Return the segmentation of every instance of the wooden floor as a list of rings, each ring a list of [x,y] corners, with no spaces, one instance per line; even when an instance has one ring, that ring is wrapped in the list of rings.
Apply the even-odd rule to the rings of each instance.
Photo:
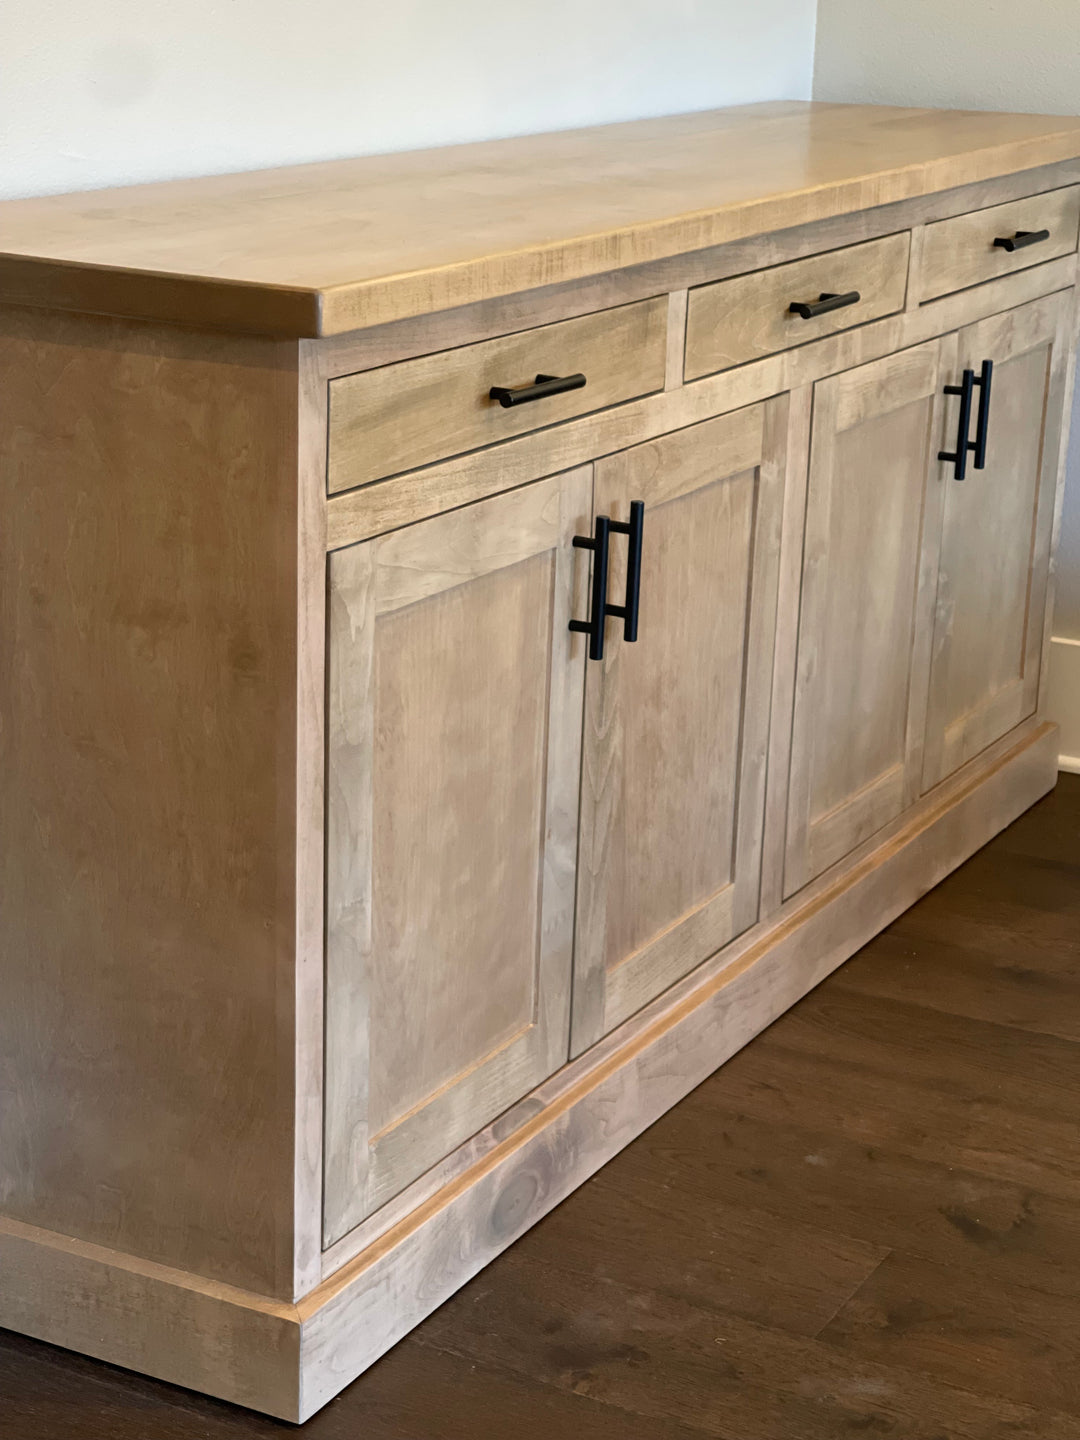
[[[604,1440],[836,1440],[847,1435],[908,1440],[1077,1440],[1080,1435],[1080,777],[1065,776],[1056,790],[646,1133],[304,1428],[305,1440],[549,1440],[562,1436]],[[0,1435],[24,1440],[230,1440],[287,1433],[292,1427],[0,1331]]]

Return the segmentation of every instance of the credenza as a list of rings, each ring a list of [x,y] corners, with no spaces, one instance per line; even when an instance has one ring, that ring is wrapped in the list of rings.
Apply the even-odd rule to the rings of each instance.
[[[1080,119],[780,102],[522,139],[0,204],[0,1325],[294,1421],[308,1417],[656,1118],[1056,783],[1057,729],[1042,712],[1054,545],[1075,345]]]

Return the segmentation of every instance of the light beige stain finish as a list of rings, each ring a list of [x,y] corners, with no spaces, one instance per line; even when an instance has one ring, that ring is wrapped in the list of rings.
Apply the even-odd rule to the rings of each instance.
[[[475,144],[5,203],[0,208],[0,300],[140,315],[174,321],[306,336],[329,335],[601,273],[1080,157],[1080,120],[1068,117],[776,101],[731,108]]]
[[[984,358],[993,361],[986,469],[970,467],[963,483],[951,479],[948,466],[941,482],[943,513],[923,787],[928,789],[1036,710],[1068,349],[1066,325],[1072,309],[1069,294],[1055,295],[961,331],[957,372],[970,367],[978,373]]]
[[[291,1051],[294,1020],[296,697],[296,371],[288,346],[82,316],[0,309],[0,1031],[0,1206],[7,1217],[279,1297],[293,1296],[293,1121]]]
[[[935,562],[925,555],[928,481],[940,469],[936,458],[943,436],[945,370],[956,341],[948,339],[927,344],[820,382],[815,389],[794,712],[784,894],[792,894],[900,813],[917,795]]]
[[[333,495],[326,503],[327,546],[334,549],[552,473],[559,472],[724,413],[740,409],[939,336],[1036,298],[1074,285],[1077,257],[1068,256],[863,326],[619,406],[366,487]]]
[[[938,226],[1002,206],[1025,229],[1054,197],[1072,206],[1080,173],[1080,120],[780,104],[475,147],[0,206],[0,297],[33,301],[0,317],[0,1324],[294,1420],[308,1416],[784,1009],[1053,785],[1059,737],[1039,712],[1076,324],[1076,249],[1006,269],[929,300],[918,289]],[[910,231],[911,282],[904,309],[683,382],[690,292],[736,279],[767,288],[777,266],[904,249]],[[593,328],[597,358],[581,368],[619,380],[602,407],[549,422],[540,407],[508,438],[471,428],[478,354],[514,357],[528,381],[537,337]],[[571,542],[637,497],[646,502],[641,638],[627,645],[613,617],[602,667],[567,623],[587,613],[590,557]],[[957,485],[936,454],[954,443],[957,403],[941,391],[986,357],[996,361],[988,466]],[[327,423],[331,384],[388,386],[338,447]],[[332,447],[351,473],[394,477],[326,494]],[[609,599],[620,600],[626,540],[615,535]],[[169,323],[119,320],[62,310],[164,315]]]
[[[332,380],[329,389],[329,490],[334,493],[501,441],[664,389],[667,361],[667,297],[662,297]],[[489,396],[492,386],[530,386],[539,374],[565,377],[580,373],[586,375],[585,387],[506,408]]]
[[[633,645],[622,638],[619,622],[609,620],[605,660],[590,665],[587,673],[572,1050],[577,1054],[756,920],[784,457],[786,399],[695,426],[600,462],[596,468],[596,511],[625,522],[632,500],[644,501],[640,630]],[[625,540],[614,535],[608,596],[621,598],[625,583]]]
[[[584,606],[585,553],[572,548],[573,535],[590,531],[590,466],[335,554],[330,561],[325,1236],[332,1242],[566,1061],[567,1050],[584,646],[569,630],[577,573],[580,608]]]
[[[915,286],[921,302],[1076,251],[1080,218],[1080,186],[1072,186],[930,224],[926,227]],[[1022,231],[1035,232],[1049,230],[1049,238],[1011,252],[994,244],[997,238],[1007,239]]]
[[[691,380],[871,321],[903,309],[907,282],[909,235],[903,233],[693,289],[690,293],[686,345],[685,379]],[[790,311],[792,302],[817,302],[822,294],[859,294],[857,303],[808,319]]]

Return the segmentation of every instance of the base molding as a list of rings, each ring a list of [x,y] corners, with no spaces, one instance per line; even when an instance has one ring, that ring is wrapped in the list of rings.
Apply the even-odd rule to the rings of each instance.
[[[0,1216],[0,1326],[146,1374],[285,1418],[298,1419],[301,1327],[295,1306]]]
[[[600,1167],[907,908],[1053,787],[1058,769],[1059,728],[1032,720],[965,767],[892,825],[562,1071],[516,1109],[522,1124],[293,1306],[0,1217],[0,1325],[294,1422],[308,1418]]]

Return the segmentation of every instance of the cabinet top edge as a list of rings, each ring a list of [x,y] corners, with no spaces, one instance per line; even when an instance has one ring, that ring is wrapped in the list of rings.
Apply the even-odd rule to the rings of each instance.
[[[0,302],[83,310],[301,338],[327,336],[593,275],[1079,158],[1080,117],[778,101],[525,137],[0,203]]]

